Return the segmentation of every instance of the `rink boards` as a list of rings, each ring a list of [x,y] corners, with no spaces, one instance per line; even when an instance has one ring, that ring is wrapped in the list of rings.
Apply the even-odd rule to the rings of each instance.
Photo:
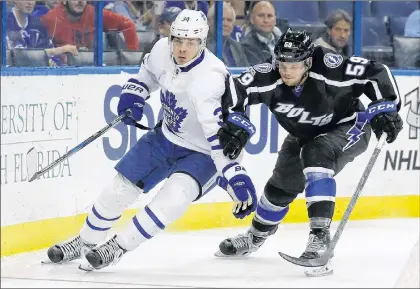
[[[33,145],[39,150],[38,158],[43,167],[50,163],[101,128],[115,117],[120,87],[129,76],[125,73],[120,74],[86,75],[12,76],[2,76],[1,87],[1,256],[39,249],[67,238],[77,233],[86,216],[87,211],[103,187],[115,174],[113,167],[144,132],[121,124],[34,182],[27,183],[25,154]],[[401,115],[404,121],[404,128],[398,140],[391,145],[386,145],[380,155],[351,218],[355,220],[362,219],[406,217],[419,217],[420,147],[420,76],[396,76],[402,103]],[[250,117],[258,129],[247,147],[243,163],[253,180],[260,195],[277,159],[277,153],[286,134],[278,125],[266,107],[258,105],[251,108]],[[251,219],[237,220],[232,216],[230,198],[224,191],[217,187],[188,209],[182,218],[170,226],[169,230],[179,231],[221,227],[247,226]],[[372,138],[368,151],[349,165],[337,177],[336,219],[340,219],[377,141]],[[154,92],[145,108],[145,116],[140,123],[152,127],[161,116],[159,94]],[[293,204],[285,222],[307,222],[307,215],[304,197],[302,193]],[[121,225],[134,215],[137,208],[149,202],[160,186],[143,196],[125,212],[119,224]]]

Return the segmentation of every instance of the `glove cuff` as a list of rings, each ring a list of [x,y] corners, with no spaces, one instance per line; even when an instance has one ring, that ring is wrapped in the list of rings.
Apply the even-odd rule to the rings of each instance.
[[[233,178],[238,175],[247,175],[247,173],[244,167],[240,165],[236,162],[235,162],[228,165],[223,168],[222,172],[224,177],[229,181]]]
[[[397,107],[395,103],[391,101],[380,101],[376,102],[370,103],[366,111],[367,117],[370,122],[377,114],[389,112],[393,112],[397,111]]]
[[[242,128],[248,132],[249,136],[250,137],[254,135],[256,131],[256,129],[254,125],[243,115],[239,113],[233,113],[228,116],[228,121]]]
[[[134,78],[131,78],[123,85],[121,94],[128,94],[135,95],[139,97],[143,100],[147,100],[150,96],[150,94],[148,86],[144,83]]]

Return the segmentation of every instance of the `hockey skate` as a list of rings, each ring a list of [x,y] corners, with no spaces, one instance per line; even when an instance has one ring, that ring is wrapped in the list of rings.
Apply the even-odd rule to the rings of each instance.
[[[87,244],[82,240],[80,236],[77,236],[66,242],[55,245],[49,248],[47,252],[49,260],[44,261],[40,262],[44,264],[49,263],[54,263],[59,264],[69,262],[81,258],[81,255],[90,249],[94,247],[94,245]]]
[[[319,258],[327,249],[331,241],[329,229],[325,228],[321,229],[313,229],[311,230],[306,248],[300,258],[311,259]],[[317,277],[330,275],[333,273],[333,269],[331,265],[331,260],[329,260],[327,264],[321,267],[305,268],[304,272],[306,276],[313,277]]]
[[[122,257],[127,251],[118,244],[116,240],[116,235],[106,242],[92,249],[84,254],[85,261],[88,262],[83,262],[79,265],[79,269],[86,271],[98,270],[110,265],[114,265],[119,262]]]
[[[219,245],[219,249],[214,255],[217,257],[230,257],[247,256],[256,251],[260,248],[265,241],[270,235],[274,234],[277,229],[277,227],[270,232],[261,232],[256,230],[252,228],[248,230],[246,234],[241,234],[237,236],[223,240]]]

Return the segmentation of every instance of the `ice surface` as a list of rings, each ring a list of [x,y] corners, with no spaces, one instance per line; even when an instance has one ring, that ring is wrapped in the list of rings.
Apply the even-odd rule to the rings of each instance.
[[[218,258],[213,256],[220,242],[225,238],[244,232],[248,228],[220,229],[179,233],[162,233],[140,246],[134,251],[127,253],[116,266],[108,267],[99,271],[89,272],[79,271],[77,261],[61,265],[51,264],[41,265],[39,261],[46,258],[46,250],[1,258],[1,287],[73,287],[102,287],[170,288],[189,287],[198,288],[267,287],[286,288],[298,287],[325,288],[354,287],[393,287],[401,273],[413,247],[419,238],[420,219],[395,219],[360,221],[349,221],[336,248],[333,262],[334,274],[330,276],[310,278],[303,275],[303,268],[291,264],[281,258],[276,252],[281,251],[296,256],[301,254],[306,244],[308,233],[308,224],[283,224],[274,236],[270,237],[259,251],[250,256],[234,259]],[[338,223],[334,222],[332,226],[332,234]]]

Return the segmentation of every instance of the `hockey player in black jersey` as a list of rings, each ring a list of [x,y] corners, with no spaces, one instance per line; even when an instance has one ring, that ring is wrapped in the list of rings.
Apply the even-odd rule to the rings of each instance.
[[[290,203],[301,193],[305,191],[310,230],[308,243],[301,257],[308,258],[317,258],[325,251],[330,241],[330,225],[334,210],[336,191],[335,177],[344,167],[367,149],[372,130],[378,139],[382,133],[387,133],[387,142],[392,143],[402,129],[402,121],[398,113],[401,104],[398,89],[394,79],[388,67],[377,62],[354,56],[347,58],[323,47],[314,47],[310,38],[305,31],[293,31],[289,29],[279,40],[275,47],[275,54],[269,62],[253,66],[237,78],[230,78],[224,96],[225,114],[244,114],[247,106],[261,103],[267,105],[280,124],[288,133],[278,154],[277,163],[260,199],[250,229],[245,234],[229,238],[221,242],[215,256],[230,256],[247,255],[257,250],[263,244],[267,237],[275,233],[279,224],[288,212]],[[224,153],[236,159],[249,137],[245,130],[225,120],[218,134]],[[305,271],[307,275],[326,275],[332,273],[332,267],[328,264],[317,271]],[[366,110],[359,98],[363,93],[371,100]],[[224,180],[220,178],[218,184],[226,189]]]

